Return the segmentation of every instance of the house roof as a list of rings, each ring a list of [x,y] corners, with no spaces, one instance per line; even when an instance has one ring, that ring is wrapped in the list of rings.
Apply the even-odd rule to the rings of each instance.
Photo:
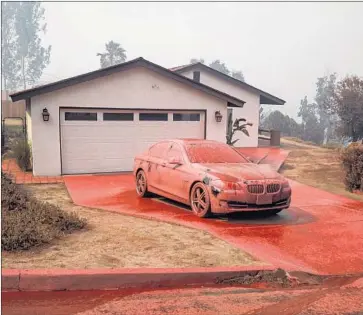
[[[61,89],[77,84],[81,83],[102,77],[139,66],[144,67],[165,76],[195,88],[215,97],[225,100],[228,104],[228,106],[237,107],[243,107],[245,102],[243,100],[239,99],[220,91],[176,73],[149,61],[141,57],[123,63],[97,70],[48,84],[25,90],[11,94],[10,96],[13,102],[20,100],[29,98]]]
[[[284,105],[285,101],[273,95],[259,89],[242,81],[241,81],[223,73],[205,65],[199,62],[194,63],[182,66],[172,68],[169,70],[179,73],[189,70],[196,69],[203,69],[225,80],[238,84],[243,87],[253,91],[260,95],[260,104],[279,105]]]

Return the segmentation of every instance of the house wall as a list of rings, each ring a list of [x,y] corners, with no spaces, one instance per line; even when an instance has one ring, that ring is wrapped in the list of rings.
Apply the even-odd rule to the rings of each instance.
[[[227,117],[227,102],[179,82],[142,67],[138,67],[100,78],[68,87],[60,90],[34,97],[31,101],[32,131],[33,159],[33,174],[38,175],[44,175],[53,176],[61,174],[59,112],[59,107],[121,108],[158,109],[206,109],[206,139],[225,142],[226,119],[219,123],[215,122],[215,111],[220,110],[223,117]],[[45,106],[48,110],[51,118],[48,122],[43,122],[41,112]]]
[[[222,79],[202,69],[195,69],[200,72],[200,82],[204,84],[242,100],[246,102],[243,108],[233,108],[233,121],[237,118],[245,118],[249,122],[253,123],[253,126],[249,127],[248,129],[250,137],[247,136],[241,133],[237,133],[234,139],[241,139],[236,144],[236,146],[245,147],[257,147],[258,145],[259,112],[260,104],[260,95],[257,93],[246,89],[237,84]],[[193,70],[189,70],[182,73],[181,74],[193,80]]]

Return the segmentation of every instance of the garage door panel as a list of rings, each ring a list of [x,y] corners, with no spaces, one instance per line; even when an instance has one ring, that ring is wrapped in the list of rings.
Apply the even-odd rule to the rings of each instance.
[[[163,140],[174,138],[204,138],[204,112],[199,113],[201,117],[200,121],[173,121],[172,111],[169,111],[168,121],[139,121],[138,116],[139,112],[134,111],[134,121],[102,121],[103,111],[98,109],[98,121],[64,121],[64,110],[61,110],[61,140],[62,174],[93,173],[131,171],[133,166],[133,160],[136,155],[145,152],[151,145]],[[113,110],[113,112],[122,113],[122,110]],[[77,112],[82,111],[77,109]],[[150,110],[151,113],[155,112]]]

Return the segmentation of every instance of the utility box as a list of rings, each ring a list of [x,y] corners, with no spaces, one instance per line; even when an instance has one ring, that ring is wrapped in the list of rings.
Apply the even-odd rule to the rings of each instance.
[[[281,132],[277,130],[271,130],[270,133],[270,145],[273,146],[280,146],[280,142]]]

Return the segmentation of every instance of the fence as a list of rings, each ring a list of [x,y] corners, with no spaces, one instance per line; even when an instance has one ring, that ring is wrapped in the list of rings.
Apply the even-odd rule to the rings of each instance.
[[[7,91],[2,91],[1,96],[1,109],[2,119],[7,118],[13,118],[20,117],[24,119],[25,119],[25,114],[26,108],[25,101],[21,100],[23,101],[12,102],[9,96],[11,92]]]

